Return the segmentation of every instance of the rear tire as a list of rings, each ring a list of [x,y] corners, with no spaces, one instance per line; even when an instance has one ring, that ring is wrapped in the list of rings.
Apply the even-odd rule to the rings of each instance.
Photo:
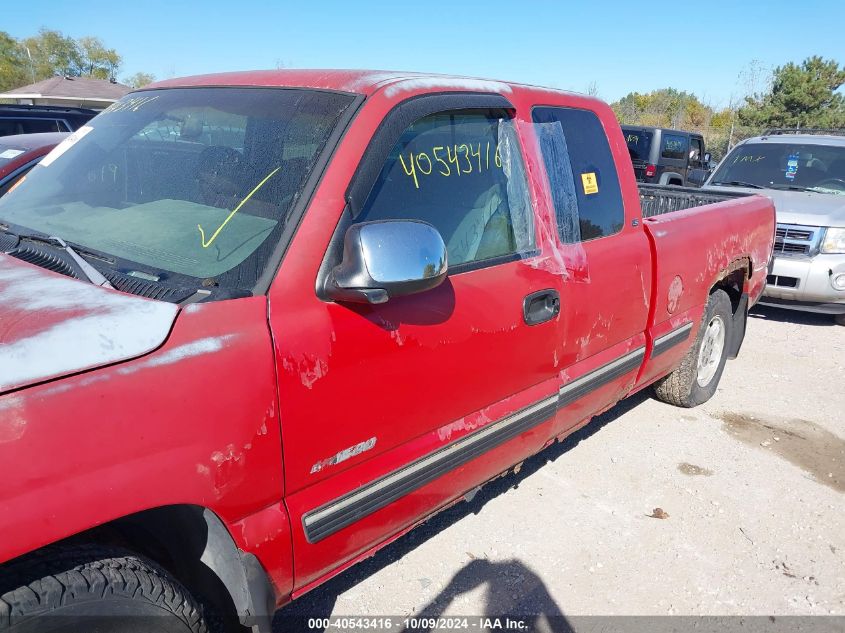
[[[0,570],[0,633],[78,633],[94,631],[105,633],[208,633],[209,629],[200,606],[184,587],[153,562],[124,550],[90,545],[70,548],[49,548],[37,554],[25,557]]]
[[[728,295],[722,290],[716,290],[710,294],[699,331],[693,345],[675,370],[655,384],[654,393],[659,400],[680,407],[691,408],[706,402],[714,395],[723,372],[731,340],[732,308]]]
[[[845,326],[845,313],[841,314],[838,314],[834,316],[834,320],[836,324],[841,326]]]

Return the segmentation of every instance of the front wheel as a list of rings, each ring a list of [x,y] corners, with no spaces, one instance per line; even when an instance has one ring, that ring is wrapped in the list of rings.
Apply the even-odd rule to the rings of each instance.
[[[845,313],[841,314],[834,315],[834,319],[835,323],[841,326],[845,326]]]
[[[0,571],[0,633],[89,633],[93,631],[108,633],[208,633],[208,626],[201,607],[181,584],[152,562],[127,551],[91,545],[68,548],[52,548],[11,563]]]
[[[699,332],[693,345],[675,370],[655,384],[654,391],[657,398],[675,406],[690,408],[706,402],[714,395],[725,366],[731,339],[732,307],[728,296],[723,290],[716,290],[710,294]]]

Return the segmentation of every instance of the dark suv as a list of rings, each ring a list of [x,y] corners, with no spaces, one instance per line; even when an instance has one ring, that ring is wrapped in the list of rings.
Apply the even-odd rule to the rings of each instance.
[[[0,104],[0,136],[50,132],[73,132],[99,113],[90,109],[56,106],[12,105]]]
[[[700,134],[672,129],[636,126],[621,126],[629,151],[637,180],[642,182],[686,186],[701,186],[709,175],[710,154],[705,152],[704,140]]]

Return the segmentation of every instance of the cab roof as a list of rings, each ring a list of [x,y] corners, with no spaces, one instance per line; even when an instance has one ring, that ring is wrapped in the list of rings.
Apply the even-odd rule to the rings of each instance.
[[[359,94],[369,96],[384,88],[390,97],[392,91],[398,92],[431,89],[471,90],[507,94],[519,89],[569,94],[563,91],[508,82],[450,75],[378,70],[280,69],[221,73],[170,79],[151,84],[143,89],[214,86],[279,87],[296,87],[328,90]],[[583,95],[577,95],[582,98],[590,98]]]

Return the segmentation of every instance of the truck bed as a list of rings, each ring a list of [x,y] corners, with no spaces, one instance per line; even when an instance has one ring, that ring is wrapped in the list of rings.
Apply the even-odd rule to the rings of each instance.
[[[695,207],[742,198],[753,194],[741,192],[722,192],[703,191],[698,188],[682,187],[667,185],[644,184],[638,183],[642,214],[644,218]]]

